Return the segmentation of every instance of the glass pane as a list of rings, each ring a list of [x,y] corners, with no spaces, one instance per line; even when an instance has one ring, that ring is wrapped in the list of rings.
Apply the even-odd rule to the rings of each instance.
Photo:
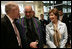
[[[65,8],[63,8],[63,13],[67,13],[67,9]]]
[[[68,5],[71,5],[71,1],[68,1]]]
[[[71,12],[71,8],[68,8],[68,12]]]
[[[33,11],[35,11],[33,4],[32,7]]]
[[[56,0],[55,3],[56,5]]]
[[[67,5],[67,1],[63,1],[63,4]]]
[[[49,3],[49,1],[41,1],[44,3]]]
[[[23,12],[24,10],[23,4],[17,4],[19,5],[20,13],[25,13]]]
[[[53,1],[49,1],[52,3],[53,3]]]
[[[49,4],[49,1],[48,2]]]
[[[51,6],[51,10],[52,9],[55,7]]]
[[[1,5],[1,10],[2,14],[6,14],[5,9],[5,5]]]
[[[43,6],[44,10],[44,12],[48,12],[47,7],[45,6]]]
[[[44,14],[44,19],[47,20],[47,14]]]
[[[48,13],[50,9],[49,10],[49,6],[47,9],[48,9]]]

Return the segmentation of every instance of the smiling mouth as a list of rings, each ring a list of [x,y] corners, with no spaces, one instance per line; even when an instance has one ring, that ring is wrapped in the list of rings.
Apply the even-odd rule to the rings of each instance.
[[[51,18],[52,21],[54,18]]]

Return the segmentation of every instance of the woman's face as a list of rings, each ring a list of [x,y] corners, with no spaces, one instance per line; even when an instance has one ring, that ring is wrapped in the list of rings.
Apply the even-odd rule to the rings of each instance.
[[[52,22],[55,22],[53,21],[57,20],[57,16],[53,13],[50,13],[49,17]]]

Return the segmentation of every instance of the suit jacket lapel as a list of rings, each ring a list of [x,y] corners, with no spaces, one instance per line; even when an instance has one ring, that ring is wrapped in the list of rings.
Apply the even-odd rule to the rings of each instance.
[[[12,25],[10,21],[6,15],[4,16],[6,17],[4,17],[6,21],[6,26],[7,24],[8,29],[10,32],[9,33],[13,35],[15,35],[15,33]]]

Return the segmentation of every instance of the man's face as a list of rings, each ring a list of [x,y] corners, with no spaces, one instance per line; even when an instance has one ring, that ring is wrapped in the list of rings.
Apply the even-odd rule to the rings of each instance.
[[[27,18],[31,18],[32,17],[32,13],[30,12],[32,12],[31,8],[26,8],[25,11],[25,15]]]
[[[61,11],[59,11],[59,15],[62,16],[63,14],[63,12]]]
[[[42,18],[40,19],[44,19],[44,15],[39,16]]]
[[[12,16],[14,19],[18,19],[20,17],[19,8],[18,6],[14,6],[16,7],[12,7],[11,12]]]

